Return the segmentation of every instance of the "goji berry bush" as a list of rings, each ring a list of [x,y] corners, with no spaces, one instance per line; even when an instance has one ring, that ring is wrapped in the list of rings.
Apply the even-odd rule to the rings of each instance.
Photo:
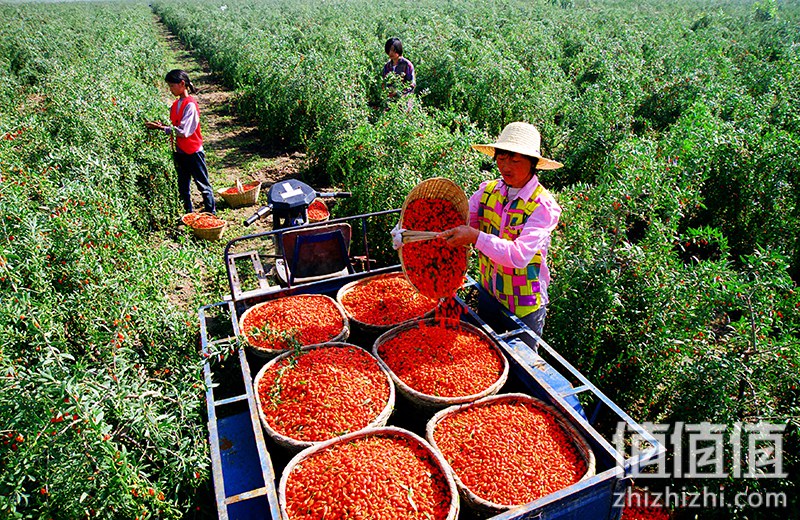
[[[0,137],[0,191],[0,437],[0,516],[4,518],[181,518],[192,509],[198,489],[209,479],[200,357],[196,347],[196,307],[200,302],[202,271],[220,274],[219,260],[184,237],[167,240],[163,229],[181,216],[167,141],[144,130],[143,121],[166,117],[163,80],[167,60],[147,6],[131,4],[0,4]],[[177,286],[186,289],[186,302],[171,300]]]

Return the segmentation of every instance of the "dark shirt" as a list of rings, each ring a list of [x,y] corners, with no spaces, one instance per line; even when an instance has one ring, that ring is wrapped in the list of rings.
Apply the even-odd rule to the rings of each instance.
[[[409,86],[403,90],[403,94],[409,94],[415,89],[416,85],[414,69],[413,65],[409,60],[402,56],[398,60],[397,66],[390,60],[384,65],[382,75],[385,79],[392,72],[399,75],[403,80],[403,82],[409,84]]]

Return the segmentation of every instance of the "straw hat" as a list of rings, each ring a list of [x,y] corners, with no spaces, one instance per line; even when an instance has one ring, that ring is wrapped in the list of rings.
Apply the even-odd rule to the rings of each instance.
[[[505,127],[495,143],[491,144],[484,144],[472,145],[472,148],[489,156],[494,157],[496,149],[519,153],[525,155],[539,159],[536,169],[543,170],[552,170],[561,168],[563,164],[553,160],[545,158],[541,155],[541,137],[536,127],[528,123],[520,122],[514,122],[509,124]]]

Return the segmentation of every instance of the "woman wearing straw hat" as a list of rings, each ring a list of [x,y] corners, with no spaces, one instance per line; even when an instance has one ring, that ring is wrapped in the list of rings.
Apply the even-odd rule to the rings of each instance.
[[[495,143],[471,146],[476,150],[492,157],[496,162],[501,175],[500,179],[484,182],[469,200],[470,223],[444,232],[440,235],[452,247],[474,245],[479,255],[480,283],[494,299],[519,318],[541,338],[544,325],[550,275],[546,260],[552,230],[556,227],[562,209],[553,197],[539,182],[536,172],[540,170],[552,170],[562,167],[561,163],[542,157],[540,133],[532,124],[515,122],[506,126]],[[485,319],[491,316],[491,308],[497,303],[479,298],[478,312]]]

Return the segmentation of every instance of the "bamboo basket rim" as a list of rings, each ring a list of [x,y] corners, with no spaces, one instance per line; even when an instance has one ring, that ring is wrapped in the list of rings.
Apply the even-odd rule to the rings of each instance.
[[[331,439],[321,441],[304,441],[279,433],[269,423],[263,410],[259,389],[262,378],[269,368],[294,354],[294,351],[286,351],[267,362],[259,371],[254,379],[254,395],[258,411],[259,418],[263,428],[275,442],[291,451],[296,452],[311,446],[316,445]],[[389,389],[389,394],[385,406],[375,418],[365,427],[350,433],[354,433],[373,428],[385,426],[394,409],[396,393],[394,384],[389,374],[373,355],[361,347],[352,343],[333,341],[305,346],[300,349],[301,353],[306,353],[310,351],[325,348],[354,348],[365,353],[374,360],[386,379]],[[336,435],[333,439],[340,437]]]
[[[467,404],[485,397],[497,394],[507,380],[510,367],[508,360],[494,340],[482,330],[471,324],[455,319],[425,318],[408,321],[395,327],[378,337],[373,345],[372,352],[377,359],[385,365],[401,395],[419,407],[426,409],[439,409],[455,405]],[[476,334],[488,344],[499,357],[503,366],[502,371],[497,380],[481,392],[465,396],[450,397],[434,396],[417,391],[400,379],[382,358],[378,352],[381,345],[389,340],[410,329],[417,328],[421,325],[429,325],[442,322],[447,326],[457,325],[457,328]]]
[[[593,451],[583,435],[568,419],[562,412],[541,400],[523,393],[506,393],[486,397],[473,402],[458,405],[443,409],[434,414],[426,425],[426,439],[440,455],[444,456],[435,441],[434,434],[436,427],[444,418],[469,408],[487,406],[500,402],[509,401],[522,401],[530,404],[542,411],[551,414],[556,422],[569,437],[582,457],[587,466],[585,474],[575,483],[569,487],[594,476],[596,472],[596,460]],[[453,476],[462,498],[470,508],[480,512],[489,512],[497,514],[525,504],[498,504],[479,497],[466,486],[453,469]]]
[[[415,186],[407,195],[401,208],[400,218],[401,226],[404,221],[405,212],[409,204],[415,200],[426,198],[440,198],[450,201],[453,205],[466,224],[469,219],[469,203],[464,190],[451,180],[444,177],[433,177],[422,181]]]
[[[449,179],[442,177],[434,177],[420,181],[408,194],[403,203],[399,219],[400,228],[404,228],[406,211],[409,204],[416,200],[426,198],[441,198],[451,202],[461,218],[462,224],[467,225],[469,221],[469,202],[463,189]],[[399,247],[398,253],[403,273],[411,284],[419,290],[408,275],[403,247]],[[435,297],[446,297],[450,294],[436,294]],[[452,292],[455,293],[462,285],[453,288]]]
[[[351,323],[368,332],[384,332],[395,327],[420,318],[432,317],[439,303],[434,301],[434,308],[420,316],[415,317],[400,321],[395,323],[382,325],[369,323],[358,320],[350,313],[343,300],[345,296],[354,290],[360,285],[365,284],[378,279],[394,277],[400,277],[406,280],[412,289],[416,290],[415,286],[410,282],[403,272],[394,272],[375,275],[351,282],[341,287],[337,292],[336,299],[345,311]]]
[[[278,495],[281,515],[283,519],[290,519],[286,506],[286,488],[289,477],[296,466],[304,460],[332,446],[345,443],[368,436],[394,436],[414,440],[432,457],[445,479],[451,497],[446,520],[456,520],[459,512],[459,494],[452,470],[449,465],[437,450],[432,447],[425,439],[408,430],[393,426],[385,426],[379,428],[367,429],[352,433],[323,442],[305,449],[293,457],[286,465],[281,476],[278,488]]]
[[[322,298],[331,303],[335,306],[343,320],[343,324],[342,329],[338,335],[328,340],[327,342],[336,342],[345,341],[349,336],[350,329],[348,318],[344,310],[338,302],[329,296],[321,294],[295,294],[265,301],[252,306],[245,310],[240,317],[238,323],[238,335],[242,337],[250,351],[257,356],[269,358],[288,351],[285,349],[272,349],[256,346],[251,343],[244,331],[243,326],[246,318],[252,310],[285,298],[304,297],[315,297]]]

